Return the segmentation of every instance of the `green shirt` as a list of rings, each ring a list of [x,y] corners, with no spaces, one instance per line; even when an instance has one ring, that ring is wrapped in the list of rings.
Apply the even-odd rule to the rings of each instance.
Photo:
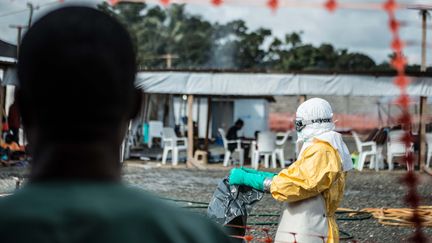
[[[52,182],[30,184],[9,197],[0,199],[0,242],[22,243],[59,242],[63,243],[82,242],[101,242],[105,243],[118,242],[132,243],[139,242],[146,242],[213,243],[228,242],[229,238],[216,226],[205,218],[172,206],[138,189],[129,188],[121,184],[110,183],[57,183]]]

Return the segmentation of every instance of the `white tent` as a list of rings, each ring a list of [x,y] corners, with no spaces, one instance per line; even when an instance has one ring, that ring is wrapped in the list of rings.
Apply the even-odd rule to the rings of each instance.
[[[396,96],[400,94],[400,89],[393,84],[393,76],[354,75],[340,74],[278,74],[256,73],[223,73],[201,72],[140,72],[137,76],[136,83],[137,87],[141,88],[148,93],[173,94],[216,95],[259,96],[270,96],[297,95],[301,94],[310,95],[362,96]],[[411,83],[408,87],[408,94],[412,96],[432,96],[432,77],[410,77]]]
[[[396,96],[400,95],[400,90],[393,82],[394,76],[385,75],[381,76],[358,74],[294,74],[244,73],[222,72],[176,72],[172,71],[158,72],[149,71],[137,73],[136,86],[142,89],[147,93],[166,94],[189,94],[188,103],[192,111],[193,95],[206,96],[275,96],[298,95],[320,95],[343,96]],[[407,93],[411,96],[424,97],[432,96],[432,77],[424,77],[420,75],[418,76],[409,76],[411,82],[407,89]],[[192,160],[193,155],[192,148],[188,149],[188,162]],[[192,134],[189,137],[189,145],[193,143]],[[192,130],[192,121],[188,125],[188,130]],[[422,102],[426,101],[426,98],[421,98]],[[424,111],[420,111],[420,118]],[[192,113],[189,113],[188,117],[192,117]]]
[[[136,80],[136,87],[143,89],[146,93],[165,94],[185,94],[219,96],[258,96],[263,97],[293,95],[324,95],[347,96],[398,96],[400,92],[399,88],[393,84],[394,76],[382,76],[355,74],[296,74],[242,73],[202,72],[176,72],[172,71],[158,72],[149,71],[151,72],[138,72]],[[411,96],[421,97],[420,96],[428,97],[432,96],[432,77],[421,77],[409,76],[411,81],[406,92]],[[17,85],[15,70],[12,68],[7,71],[3,81],[3,85]]]

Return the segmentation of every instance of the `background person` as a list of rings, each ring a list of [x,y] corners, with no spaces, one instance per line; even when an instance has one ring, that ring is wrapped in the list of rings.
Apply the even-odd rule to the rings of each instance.
[[[244,126],[244,122],[242,119],[238,119],[232,127],[230,127],[228,131],[226,136],[227,140],[233,140],[244,139],[244,137],[243,136],[239,136],[239,132],[241,131]],[[244,158],[245,164],[251,163],[250,162],[250,160],[248,156],[249,154],[250,147],[250,143],[245,142],[241,142],[241,146],[244,150]],[[232,153],[237,147],[237,143],[232,143],[228,144],[228,148]]]
[[[233,126],[230,127],[226,135],[227,140],[236,140],[240,139],[240,136],[238,134],[244,126],[244,122],[242,119],[238,119]],[[236,149],[237,145],[238,144],[233,143],[228,145],[228,149],[232,152]]]
[[[39,19],[28,31],[22,40],[17,67],[20,87],[17,100],[31,147],[32,163],[30,181],[24,188],[5,198],[0,199],[0,236],[2,242],[26,243],[53,242],[101,242],[105,243],[118,242],[178,242],[182,243],[223,242],[229,241],[222,231],[206,219],[171,206],[140,190],[127,187],[121,183],[120,148],[129,120],[135,116],[139,110],[140,94],[134,87],[136,68],[134,48],[128,33],[115,19],[97,10],[85,7],[67,7],[53,11]]]

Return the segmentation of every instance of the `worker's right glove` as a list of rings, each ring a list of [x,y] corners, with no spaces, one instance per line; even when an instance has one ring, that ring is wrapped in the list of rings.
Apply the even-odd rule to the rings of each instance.
[[[239,168],[235,168],[230,171],[229,181],[231,185],[246,185],[261,191],[265,191],[265,181],[268,185],[269,180],[271,183],[272,177],[273,179],[274,174],[267,172],[262,172],[254,170],[252,170],[248,172],[249,169]]]

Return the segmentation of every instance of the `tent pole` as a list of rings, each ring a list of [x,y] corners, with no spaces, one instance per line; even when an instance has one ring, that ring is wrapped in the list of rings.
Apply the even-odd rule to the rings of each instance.
[[[420,70],[421,72],[425,72],[427,68],[426,65],[426,43],[427,21],[428,11],[426,10],[421,10],[422,20],[422,32],[421,51],[421,66]]]
[[[165,126],[169,126],[169,118],[168,120],[169,114],[169,108],[170,94],[166,94],[165,96],[164,103],[163,107],[164,107],[163,113],[163,117],[162,121],[164,125]]]
[[[199,127],[200,122],[200,112],[201,114],[200,110],[201,111],[200,107],[201,101],[200,103],[201,99],[199,96],[196,100],[197,107],[197,111],[196,115],[197,121],[196,120],[197,126]],[[198,128],[198,130],[199,132],[199,128]],[[198,136],[199,138],[199,135]]]
[[[426,147],[425,139],[426,131],[426,120],[425,122],[426,105],[427,97],[421,95],[420,100],[420,109],[419,130],[419,152],[418,154],[420,171],[423,172],[424,170],[426,155],[425,157]]]
[[[388,103],[387,118],[387,126],[390,127],[392,122],[391,119],[391,103]]]
[[[211,115],[212,110],[211,109],[211,96],[210,96],[208,97],[207,98],[207,115],[206,126],[205,143],[205,151],[208,152],[209,142],[209,130]]]
[[[378,100],[377,104],[377,108],[379,120],[379,128],[382,128],[383,127],[383,123],[384,123],[382,118],[380,103]]]
[[[0,113],[0,123],[2,127],[3,125],[3,117],[7,116],[6,115],[5,108],[5,101],[6,87],[4,86],[0,86],[0,108],[1,106]],[[2,138],[3,136],[2,131],[0,131],[0,134]]]
[[[188,129],[188,134],[187,132],[188,138],[187,157],[187,167],[192,167],[193,165],[193,159],[194,143],[194,139],[193,117],[193,102],[194,98],[193,95],[189,95],[188,98],[187,103],[188,101],[188,117],[187,121]]]
[[[144,112],[144,122],[146,122],[146,124],[149,120],[149,113],[151,98],[151,94],[149,93],[147,94],[146,95],[145,109]]]
[[[424,119],[424,117],[426,109],[426,103],[427,97],[421,95],[420,100],[420,105],[419,128],[419,150],[418,154],[420,171],[422,172],[424,171],[423,167],[425,166],[425,158],[426,158],[425,154],[426,146],[425,141],[426,125]],[[422,17],[422,45],[421,52],[422,56],[421,67],[421,72],[425,72],[427,67],[426,66],[426,25],[428,12],[427,10],[423,10],[421,11]]]

